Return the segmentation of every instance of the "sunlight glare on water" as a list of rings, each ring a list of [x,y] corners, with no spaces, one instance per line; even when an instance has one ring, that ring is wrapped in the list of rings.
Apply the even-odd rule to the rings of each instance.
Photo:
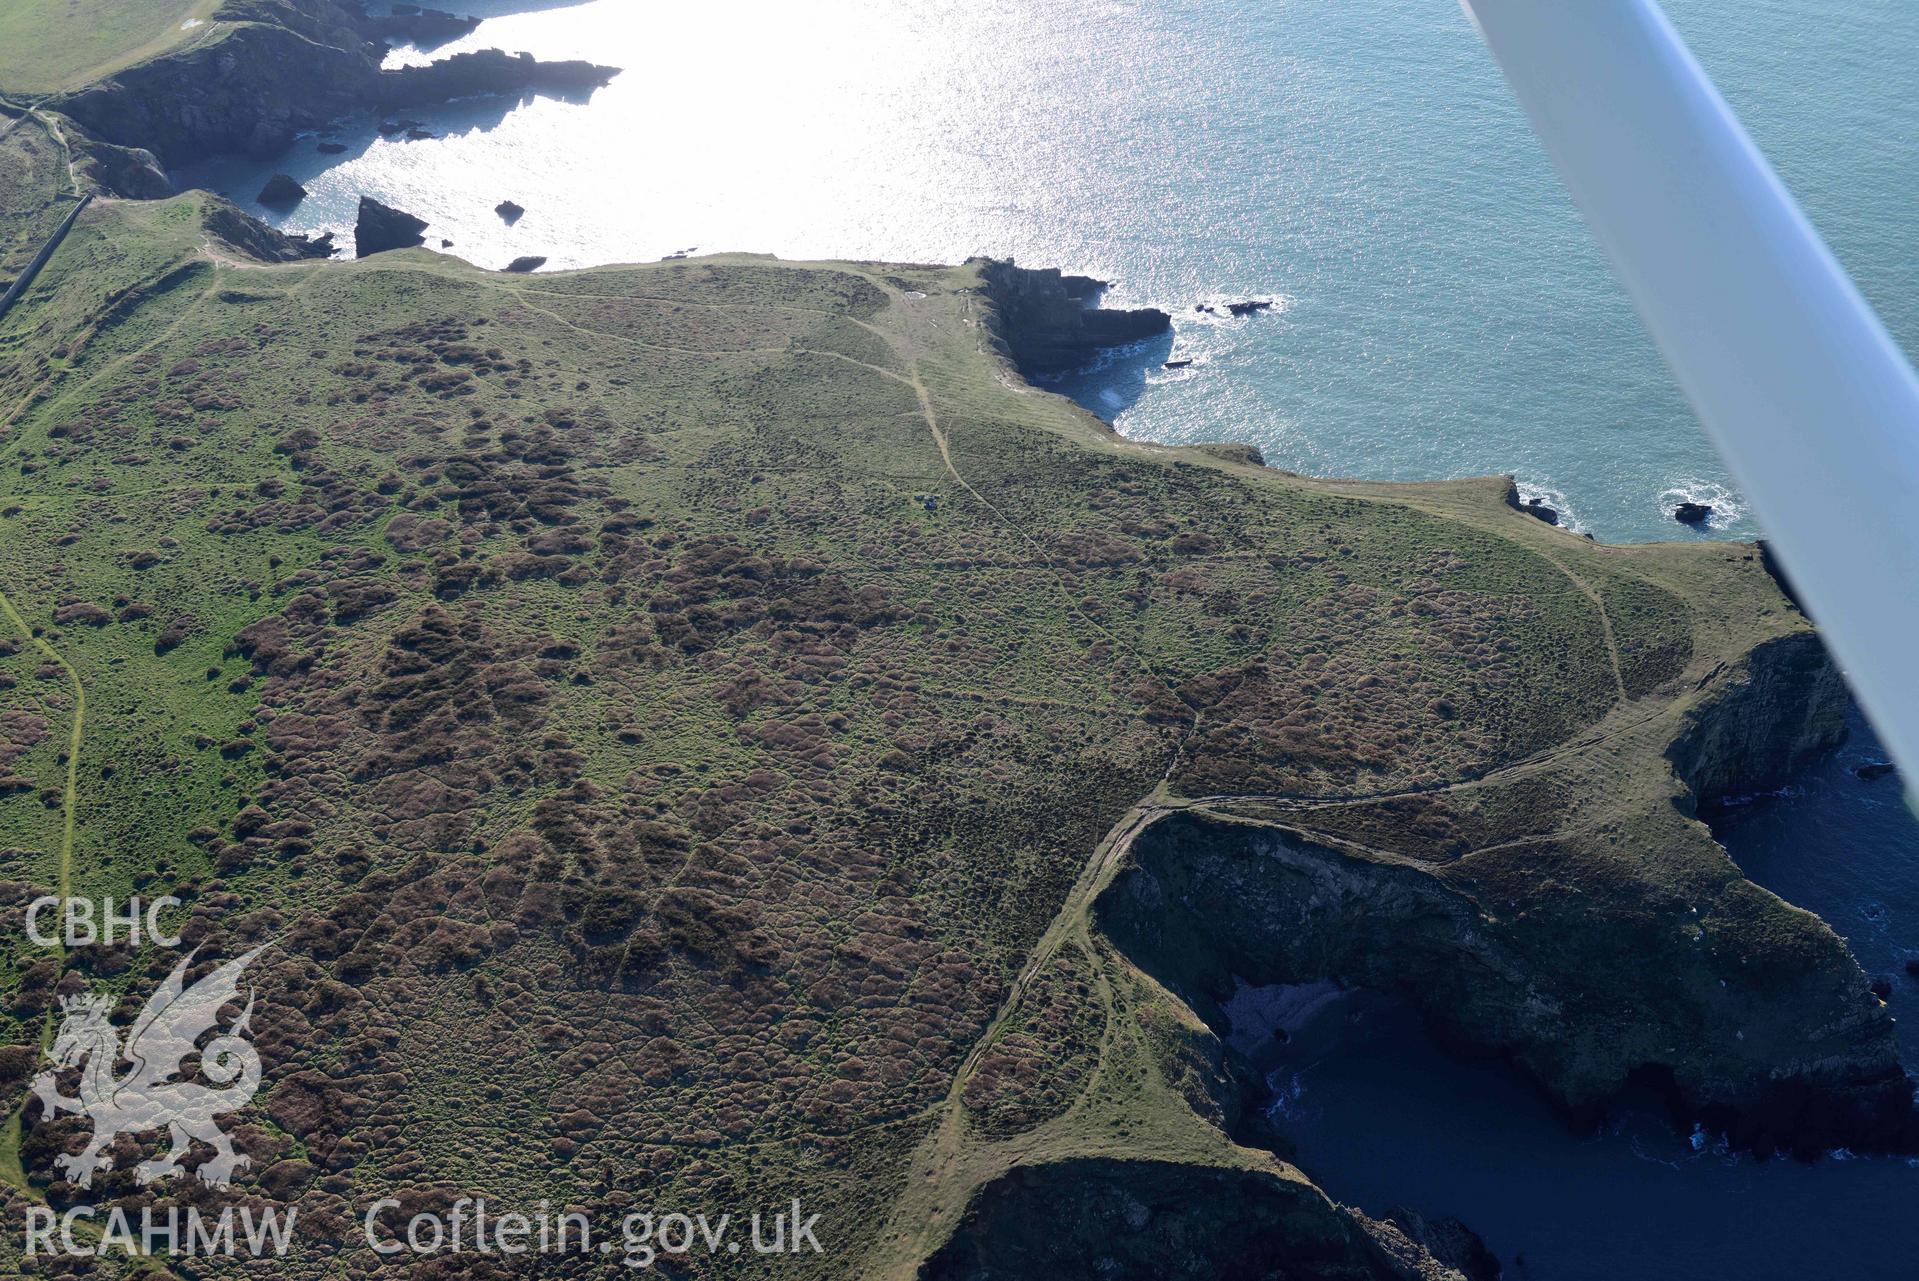
[[[1603,539],[1751,537],[1762,531],[1703,437],[1458,6],[1441,0],[1281,0],[1257,7],[1220,0],[824,0],[804,5],[718,0],[696,6],[496,1],[448,7],[496,15],[459,43],[395,56],[415,60],[486,46],[617,65],[624,73],[589,98],[480,99],[407,113],[440,138],[382,138],[374,118],[342,126],[343,155],[321,156],[309,138],[273,162],[221,161],[181,175],[247,201],[280,168],[313,192],[279,226],[349,233],[362,192],[430,219],[429,244],[494,269],[521,255],[545,255],[548,270],[656,258],[682,250],[946,262],[985,252],[1115,280],[1114,303],[1160,305],[1175,315],[1184,370],[1162,371],[1156,357],[1115,363],[1064,388],[1135,436],[1171,442],[1249,440],[1275,465],[1315,474],[1414,479],[1508,471]],[[1919,4],[1897,0],[1670,0],[1675,19],[1906,350],[1919,349],[1919,257],[1911,253],[1911,192],[1919,189]],[[1196,301],[1272,297],[1283,306],[1244,322],[1201,316]],[[1671,521],[1676,494],[1724,497],[1710,529],[1693,532]],[[509,197],[528,210],[511,228],[491,211]]]

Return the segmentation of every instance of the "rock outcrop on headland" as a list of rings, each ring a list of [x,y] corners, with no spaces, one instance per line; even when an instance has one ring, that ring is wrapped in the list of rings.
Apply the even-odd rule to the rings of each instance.
[[[380,72],[378,106],[389,108],[418,105],[480,95],[538,92],[565,93],[586,91],[606,84],[619,71],[580,60],[543,62],[524,52],[510,55],[496,48],[449,56],[426,65]]]
[[[213,17],[224,25],[215,39],[140,63],[50,104],[81,126],[80,144],[143,149],[168,169],[226,152],[269,157],[287,148],[298,135],[350,114],[487,94],[581,91],[605,84],[618,70],[582,62],[547,62],[494,49],[462,54],[423,66],[383,70],[378,28],[358,10],[327,0],[230,0]],[[115,187],[115,194],[158,195],[144,179],[137,190]],[[114,168],[102,165],[103,179],[110,182]]]
[[[287,235],[250,216],[222,197],[210,196],[201,222],[209,234],[236,251],[263,262],[291,262],[306,259],[323,259],[331,257],[335,249],[333,233],[328,232],[317,236]]]
[[[994,306],[988,324],[1022,374],[1032,378],[1061,373],[1085,366],[1102,349],[1125,345],[1168,333],[1172,317],[1157,309],[1106,309],[1098,304],[1108,284],[1087,276],[1064,274],[1057,268],[1035,269],[1018,267],[1012,260],[979,260],[985,294]]]
[[[371,37],[392,41],[403,41],[425,46],[441,44],[469,34],[481,23],[479,18],[409,4],[395,3],[388,14],[369,16],[361,26]]]

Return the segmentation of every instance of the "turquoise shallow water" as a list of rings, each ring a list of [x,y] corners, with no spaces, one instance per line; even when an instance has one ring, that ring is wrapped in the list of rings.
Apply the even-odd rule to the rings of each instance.
[[[605,0],[558,6],[482,0],[465,8],[499,15],[447,51],[493,45],[623,66],[625,73],[586,101],[472,102],[412,114],[445,137],[419,142],[382,140],[369,119],[340,134],[348,153],[320,157],[307,142],[279,165],[213,164],[190,177],[244,198],[284,166],[315,192],[285,223],[294,229],[348,228],[361,191],[417,212],[463,256],[488,267],[534,252],[560,267],[652,258],[685,248],[941,261],[993,252],[1115,279],[1114,299],[1178,311],[1183,372],[1123,367],[1071,389],[1131,434],[1167,441],[1231,438],[1257,442],[1274,464],[1313,473],[1416,478],[1512,470],[1602,538],[1693,537],[1665,516],[1678,494],[1721,498],[1720,533],[1757,533],[1583,229],[1490,61],[1451,0],[1286,0],[1255,6],[1212,0],[848,0],[800,6],[737,0],[674,7]],[[1919,350],[1919,259],[1911,251],[1919,162],[1919,5],[1909,0],[1671,0],[1673,16],[1908,351]],[[1210,323],[1188,310],[1198,298],[1251,295],[1281,299],[1278,315]],[[509,195],[529,211],[509,229],[490,210]]]
[[[1602,539],[1749,537],[1761,532],[1693,422],[1487,58],[1452,0],[922,0],[840,0],[804,5],[718,0],[695,6],[481,0],[448,6],[493,15],[475,36],[422,57],[489,45],[616,64],[626,72],[587,100],[474,101],[411,114],[442,137],[415,142],[381,139],[371,118],[340,129],[346,153],[322,157],[309,139],[275,162],[221,161],[184,176],[244,199],[281,168],[313,190],[281,226],[347,232],[363,191],[431,219],[430,241],[489,268],[534,252],[557,268],[656,258],[683,249],[946,262],[985,252],[1114,279],[1113,301],[1173,310],[1186,371],[1122,356],[1061,386],[1140,438],[1256,442],[1274,464],[1305,472],[1407,479],[1511,470]],[[1594,1141],[1573,1137],[1503,1071],[1452,1064],[1391,1015],[1337,1023],[1276,1078],[1291,1092],[1283,1121],[1304,1166],[1334,1194],[1378,1213],[1397,1203],[1467,1218],[1522,1278],[1907,1278],[1919,1271],[1919,1171],[1899,1161],[1753,1164],[1645,1124]],[[1672,15],[1905,349],[1919,352],[1919,4],[1911,0],[1670,0]],[[1891,794],[1846,772],[1875,750],[1864,727],[1837,761],[1796,790],[1727,819],[1722,836],[1753,877],[1832,922],[1874,973],[1919,955],[1919,828]],[[1208,319],[1190,310],[1200,298],[1274,297],[1274,313],[1240,322]],[[1687,532],[1666,515],[1680,495],[1718,503],[1715,529]],[[508,196],[529,210],[509,228],[491,210]],[[1918,1015],[1901,1027],[1908,1060],[1919,1063]],[[1900,977],[1894,1002],[1919,1001],[1919,987]]]

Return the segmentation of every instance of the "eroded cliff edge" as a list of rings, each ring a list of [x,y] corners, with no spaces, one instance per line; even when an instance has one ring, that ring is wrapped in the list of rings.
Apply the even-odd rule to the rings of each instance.
[[[1230,1142],[1261,1086],[1221,1044],[1232,1027],[1223,1006],[1238,985],[1330,981],[1392,994],[1414,1007],[1441,1040],[1466,1053],[1499,1055],[1553,1098],[1575,1127],[1596,1123],[1625,1092],[1661,1091],[1677,1125],[1701,1124],[1756,1153],[1913,1150],[1919,1135],[1889,1016],[1839,938],[1820,921],[1746,881],[1692,814],[1701,800],[1776,785],[1829,751],[1843,735],[1846,690],[1816,636],[1795,628],[1689,679],[1660,713],[1641,703],[1581,742],[1608,762],[1596,775],[1585,752],[1376,798],[1332,801],[1277,794],[1143,802],[1134,827],[1118,838],[1090,909],[1090,950],[1110,950],[1116,989],[1140,992],[1137,1022],[1163,1075],[1221,1140],[1217,1159],[1242,1169],[1166,1167],[1147,1141],[1105,1160],[1029,1159],[979,1187],[965,1216],[920,1273],[933,1281],[1042,1274],[1143,1276],[1258,1276],[1273,1260],[1311,1277],[1497,1277],[1499,1267],[1466,1226],[1399,1211],[1383,1222],[1325,1201],[1306,1180],[1254,1164]],[[1611,772],[1614,792],[1593,785]]]
[[[1370,804],[1282,808],[1272,803],[1170,814],[1143,832],[1094,909],[1102,929],[1129,958],[1185,998],[1210,1026],[1225,1031],[1221,1004],[1239,980],[1252,984],[1332,982],[1391,993],[1409,1002],[1445,1042],[1503,1055],[1579,1120],[1595,1118],[1633,1084],[1662,1087],[1675,1112],[1760,1153],[1910,1150],[1916,1142],[1911,1084],[1898,1062],[1891,1017],[1842,942],[1824,923],[1748,882],[1691,814],[1696,800],[1778,784],[1842,737],[1846,691],[1816,637],[1803,632],[1767,641],[1712,676],[1680,719],[1670,754],[1688,787],[1640,813],[1582,793],[1567,774],[1553,768]],[[1525,812],[1532,832],[1486,827],[1465,844],[1430,836],[1496,814]]]
[[[1668,755],[1696,807],[1709,809],[1717,802],[1782,786],[1845,739],[1848,695],[1842,676],[1815,634],[1802,631],[1766,641],[1739,661],[1711,674],[1710,693],[1688,716]]]

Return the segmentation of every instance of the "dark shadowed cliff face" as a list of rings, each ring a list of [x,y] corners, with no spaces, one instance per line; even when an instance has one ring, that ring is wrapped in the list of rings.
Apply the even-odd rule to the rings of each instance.
[[[1035,269],[1017,267],[1011,260],[981,260],[984,290],[996,309],[990,324],[1022,374],[1032,377],[1063,373],[1086,365],[1100,349],[1129,344],[1168,332],[1172,318],[1158,309],[1104,309],[1098,305],[1106,283],[1085,276],[1065,275],[1055,268]]]
[[[1539,902],[1520,912],[1488,900],[1467,859],[1446,869],[1310,840],[1281,828],[1176,814],[1140,834],[1126,868],[1097,903],[1098,921],[1130,958],[1181,995],[1217,1030],[1226,1031],[1220,1006],[1239,979],[1257,985],[1324,981],[1394,993],[1411,1002],[1445,1043],[1499,1052],[1544,1086],[1579,1121],[1597,1118],[1630,1085],[1660,1085],[1685,1117],[1709,1119],[1739,1142],[1761,1150],[1883,1149],[1911,1143],[1911,1088],[1897,1062],[1891,1023],[1837,937],[1813,919],[1736,880],[1694,904],[1589,875],[1562,885],[1558,903]],[[1791,966],[1740,955],[1716,936],[1769,928]],[[1550,877],[1565,855],[1543,844],[1532,855],[1537,874]]]
[[[1687,728],[1669,751],[1670,760],[1700,806],[1709,808],[1714,802],[1781,786],[1845,739],[1848,697],[1844,682],[1816,634],[1808,632],[1784,636],[1754,648],[1743,662],[1711,675],[1707,696],[1689,718]]]
[[[286,148],[297,135],[349,114],[484,94],[580,90],[604,84],[617,71],[583,62],[550,63],[493,49],[458,55],[426,66],[382,71],[384,44],[368,37],[380,27],[331,0],[236,0],[219,10],[214,21],[229,24],[215,40],[141,63],[58,101],[57,106],[93,139],[113,147],[146,149],[168,168],[225,152],[270,156]],[[103,165],[102,181],[123,195],[158,195],[144,176],[137,190],[112,184],[115,167]]]
[[[1263,1281],[1274,1276],[1306,1281],[1458,1281],[1461,1274],[1437,1264],[1391,1224],[1375,1223],[1340,1210],[1310,1183],[1257,1170],[1234,1170],[1160,1162],[1088,1159],[1015,1169],[982,1191],[954,1236],[920,1271],[921,1281],[988,1281],[997,1277],[1058,1281]]]
[[[223,151],[268,156],[287,146],[299,131],[313,128],[374,101],[378,91],[380,49],[362,38],[349,12],[328,0],[276,0],[223,8],[215,19],[241,21],[220,40],[145,62],[60,100],[57,107],[96,137],[117,146],[146,148],[169,167]]]

